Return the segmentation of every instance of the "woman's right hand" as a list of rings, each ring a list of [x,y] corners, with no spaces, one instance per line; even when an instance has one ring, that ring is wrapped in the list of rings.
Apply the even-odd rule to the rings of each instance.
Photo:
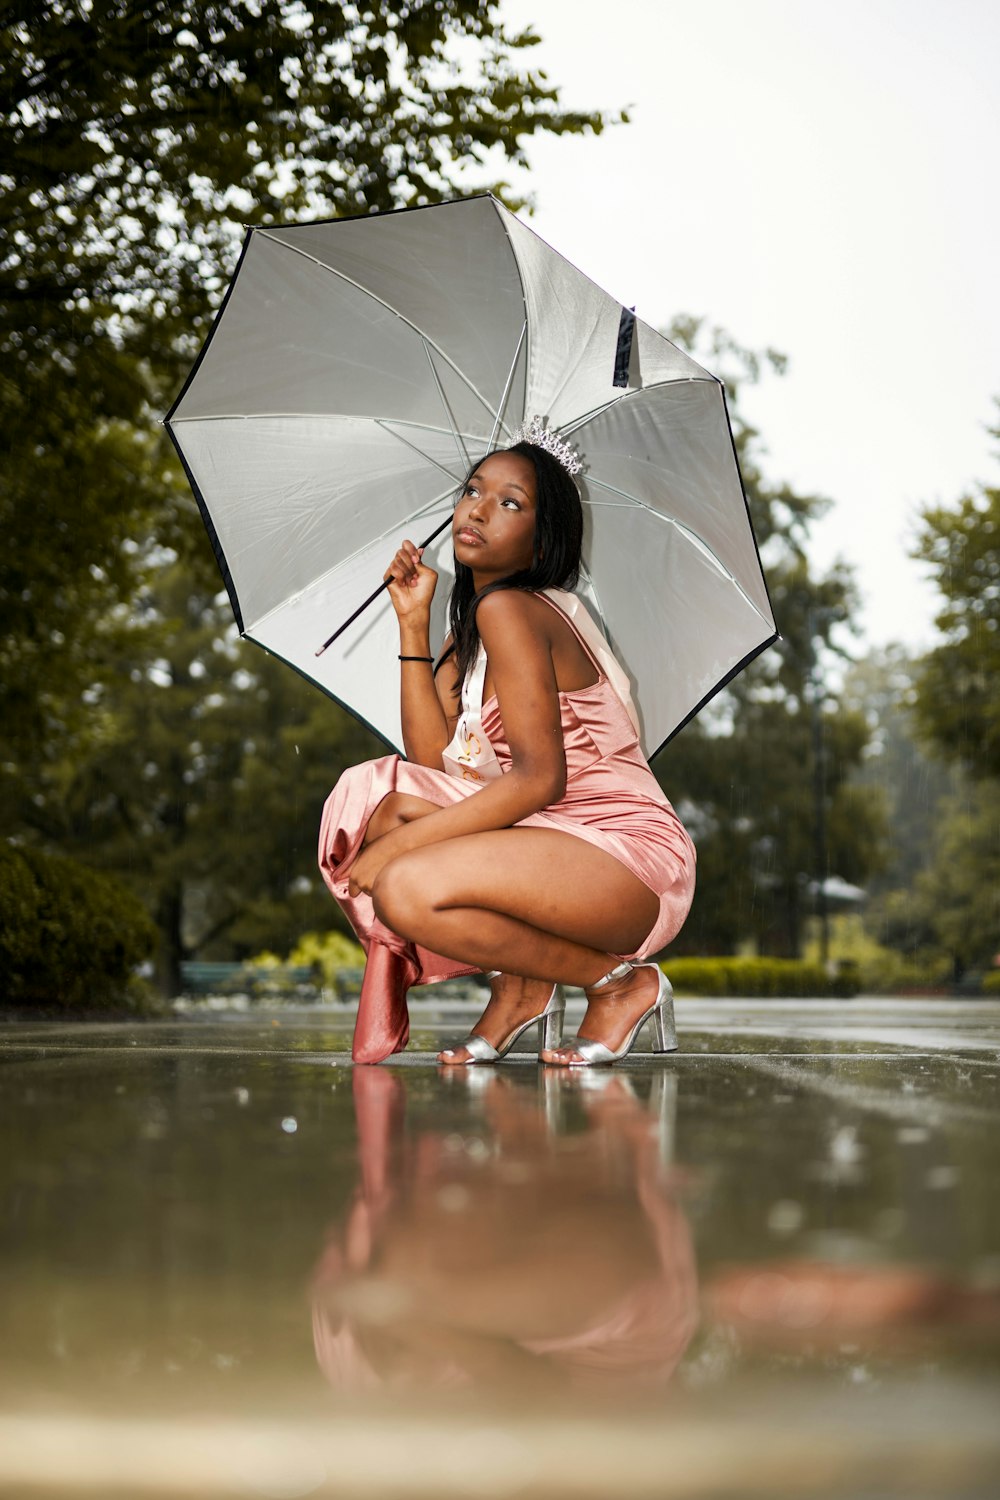
[[[389,585],[388,590],[393,607],[400,618],[412,619],[429,613],[438,578],[437,573],[422,563],[422,550],[408,540],[403,540],[384,576]]]

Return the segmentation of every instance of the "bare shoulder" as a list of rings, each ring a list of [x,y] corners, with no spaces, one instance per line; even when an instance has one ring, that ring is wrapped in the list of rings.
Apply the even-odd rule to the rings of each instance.
[[[516,588],[507,588],[488,594],[483,598],[476,611],[476,624],[483,639],[503,630],[528,631],[534,635],[549,636],[553,611],[532,592]]]

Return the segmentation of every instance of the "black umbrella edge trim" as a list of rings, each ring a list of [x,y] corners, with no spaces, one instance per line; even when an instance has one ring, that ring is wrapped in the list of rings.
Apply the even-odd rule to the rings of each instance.
[[[758,656],[781,638],[779,632],[775,631],[748,653],[700,700],[648,758],[650,762],[671,742],[702,709]]]
[[[232,577],[224,551],[201,491],[189,466],[173,428],[165,424],[166,429],[183,468],[189,484],[196,501],[213,550],[239,631],[243,636],[243,619],[234,581]]]
[[[324,685],[293,662],[249,634],[241,632],[241,637],[271,657],[288,667],[311,686],[317,689],[344,711],[383,744],[389,752],[399,755],[401,759],[406,759],[400,748],[392,743],[372,724]]]
[[[325,218],[283,222],[256,226],[248,232],[253,233],[255,229],[274,231],[290,230],[330,224],[356,222],[362,220],[373,220],[390,216],[422,212],[426,210],[486,199],[496,203],[500,202],[491,192],[478,192],[466,195],[442,200],[436,203],[413,205],[404,205],[397,208],[352,214],[337,214]]]
[[[769,607],[773,620],[775,616],[773,604],[768,587],[766,575],[761,559],[750,507],[737,453],[729,411],[724,382],[718,380],[727,427],[729,433],[735,467],[740,485],[751,535],[753,540],[759,568]],[[765,644],[769,645],[781,637],[779,632]]]
[[[649,757],[650,763],[701,710],[714,697],[750,664],[753,660],[781,638],[779,630],[775,629],[772,634],[754,648],[707,693],[666,738]],[[748,522],[757,557],[758,565],[772,617],[774,619],[774,609],[767,583],[766,575],[762,564],[750,507],[740,466],[728,408],[724,382],[713,376],[720,391],[727,427],[729,433],[735,469],[739,480]]]
[[[237,263],[211,327],[178,395],[162,421],[176,451],[197,504],[213,550],[239,631],[243,636],[243,619],[234,581],[219,537],[205,500],[184,453],[171,421],[201,365],[228,305],[255,231],[247,229]]]

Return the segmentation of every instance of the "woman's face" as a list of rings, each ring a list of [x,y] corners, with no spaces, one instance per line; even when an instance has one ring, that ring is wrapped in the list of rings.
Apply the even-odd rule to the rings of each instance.
[[[536,520],[536,485],[534,468],[529,459],[517,453],[499,452],[491,455],[480,464],[468,481],[456,507],[452,530],[456,558],[486,582],[530,567],[532,563]]]

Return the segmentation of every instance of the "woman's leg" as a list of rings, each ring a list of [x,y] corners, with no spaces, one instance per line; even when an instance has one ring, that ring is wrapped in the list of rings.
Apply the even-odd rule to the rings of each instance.
[[[551,983],[530,979],[507,973],[498,973],[490,981],[491,996],[485,1012],[476,1026],[475,1031],[497,1045],[524,1019],[536,1014],[543,1009],[551,990]],[[438,805],[412,794],[390,793],[380,802],[369,820],[364,839],[363,848],[396,828],[438,810]],[[463,1062],[466,1056],[464,1049],[452,1049],[441,1060]]]
[[[660,909],[657,896],[613,856],[570,834],[548,829],[516,828],[462,837],[408,853],[387,865],[375,883],[373,898],[378,916],[397,933],[458,961],[535,981],[533,986],[507,987],[510,1012],[498,994],[477,1030],[495,1044],[518,1022],[540,1009],[553,982],[562,981],[585,987],[613,968],[616,954],[636,951],[655,923]],[[655,975],[640,970],[588,1013],[586,1035],[616,1048],[655,994]]]
[[[362,847],[366,847],[385,834],[410,822],[440,810],[440,805],[408,793],[390,792],[378,804],[368,821]]]

